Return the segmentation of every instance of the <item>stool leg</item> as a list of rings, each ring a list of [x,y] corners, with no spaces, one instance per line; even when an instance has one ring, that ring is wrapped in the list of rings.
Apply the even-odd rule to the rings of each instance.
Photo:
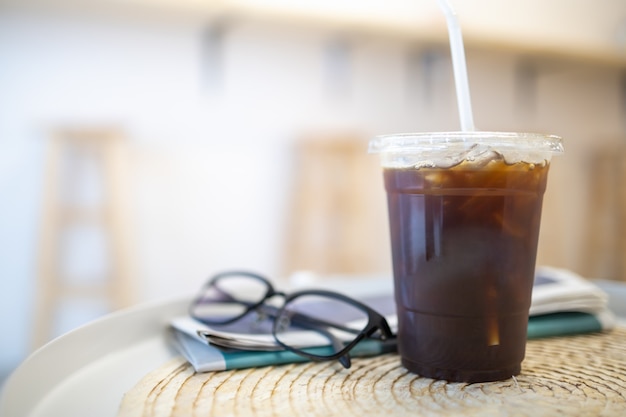
[[[33,347],[39,347],[53,336],[56,316],[63,302],[73,299],[100,299],[106,301],[112,310],[131,305],[133,297],[130,269],[131,261],[131,250],[128,237],[128,229],[124,223],[127,208],[125,194],[122,190],[125,179],[123,154],[124,144],[123,136],[115,130],[107,129],[95,130],[65,130],[56,132],[50,140],[47,157],[39,250],[39,259],[33,337]],[[61,261],[64,247],[62,237],[72,226],[96,226],[107,242],[107,252],[108,266],[101,273],[105,274],[99,282],[77,282],[68,280]],[[98,204],[63,199],[67,179],[80,179],[81,172],[72,172],[70,177],[63,175],[68,167],[66,157],[70,151],[79,156],[92,155],[101,175],[102,196]]]
[[[55,309],[59,295],[59,247],[60,243],[59,238],[61,225],[59,219],[60,176],[61,144],[57,138],[53,138],[48,144],[44,181],[44,194],[42,202],[42,218],[40,228],[39,246],[38,277],[36,284],[36,296],[32,344],[33,348],[38,348],[51,338],[54,323]]]

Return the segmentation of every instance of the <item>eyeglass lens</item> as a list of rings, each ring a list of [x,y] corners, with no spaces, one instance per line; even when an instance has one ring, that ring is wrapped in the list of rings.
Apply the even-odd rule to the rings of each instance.
[[[208,285],[198,297],[192,308],[191,314],[195,317],[203,320],[209,323],[219,323],[234,319],[243,315],[253,306],[264,300],[271,288],[268,283],[254,276],[232,274],[234,275],[229,275],[219,276]]]
[[[274,328],[275,337],[280,343],[297,351],[312,353],[308,349],[304,349],[303,345],[309,346],[329,346],[330,350],[326,349],[324,354],[318,353],[314,355],[320,357],[331,356],[342,350],[348,343],[352,341],[364,330],[368,323],[369,316],[367,312],[345,301],[330,296],[304,293],[292,299],[288,300],[277,316]]]

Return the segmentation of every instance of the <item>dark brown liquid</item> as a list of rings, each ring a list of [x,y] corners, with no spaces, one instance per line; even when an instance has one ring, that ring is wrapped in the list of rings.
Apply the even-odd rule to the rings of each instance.
[[[406,368],[423,376],[454,381],[478,382],[505,379],[518,374],[524,355],[543,194],[546,186],[548,167],[521,163],[508,165],[500,161],[495,161],[480,169],[464,163],[449,169],[385,169],[384,176],[388,198],[396,298],[399,322],[399,350]]]

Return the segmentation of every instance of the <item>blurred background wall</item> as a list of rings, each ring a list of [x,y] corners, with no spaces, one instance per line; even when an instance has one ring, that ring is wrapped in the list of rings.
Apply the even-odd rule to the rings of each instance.
[[[343,2],[222,1],[92,2],[88,7],[74,1],[0,1],[0,330],[4,336],[0,357],[0,368],[5,375],[37,345],[95,317],[124,306],[193,293],[211,273],[225,269],[250,268],[282,281],[296,271],[391,276],[384,195],[376,157],[366,155],[367,140],[378,133],[459,129],[445,22],[433,1]],[[451,1],[459,13],[464,31],[475,122],[480,129],[550,132],[565,137],[567,156],[554,160],[544,210],[538,263],[569,268],[588,277],[626,280],[626,163],[626,4],[622,0],[526,2],[480,0],[475,2]],[[60,280],[65,280],[79,290],[59,293]],[[46,294],[58,294],[59,305],[46,304]],[[67,137],[81,137],[92,145],[81,147]],[[118,278],[115,289],[103,289],[112,276]],[[116,137],[114,153],[103,150]],[[48,317],[47,329],[38,319]]]

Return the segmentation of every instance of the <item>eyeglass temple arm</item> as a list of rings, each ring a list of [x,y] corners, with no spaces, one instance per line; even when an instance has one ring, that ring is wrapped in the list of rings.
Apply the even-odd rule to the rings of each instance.
[[[320,332],[326,331],[323,328],[334,328],[347,333],[358,334],[362,331],[335,323],[331,323],[327,321],[312,317],[304,313],[291,312],[290,321],[304,327],[309,327]],[[384,316],[374,310],[367,311],[370,319],[375,318],[372,321],[374,324],[364,336],[371,337],[378,330],[380,330],[380,339],[385,340],[394,336]],[[260,313],[267,314],[269,317],[276,318],[280,309],[276,307],[265,304],[261,304],[256,308]]]
[[[310,316],[305,313],[300,313],[291,311],[289,317],[290,321],[295,324],[305,327],[311,327],[319,331],[322,327],[331,328],[335,328],[350,333],[359,333],[360,331],[334,323],[332,323]],[[266,304],[262,304],[256,309],[258,313],[266,314],[270,317],[276,318],[280,309]]]
[[[294,323],[303,325],[318,326],[323,326],[327,328],[333,328],[347,333],[358,334],[364,331],[342,325],[334,322],[330,322],[309,316],[302,313],[294,313],[291,319]],[[365,335],[367,337],[371,337],[378,329],[380,332],[380,339],[384,340],[394,336],[392,330],[384,317],[375,311],[368,312],[371,324],[368,326],[369,330]]]

